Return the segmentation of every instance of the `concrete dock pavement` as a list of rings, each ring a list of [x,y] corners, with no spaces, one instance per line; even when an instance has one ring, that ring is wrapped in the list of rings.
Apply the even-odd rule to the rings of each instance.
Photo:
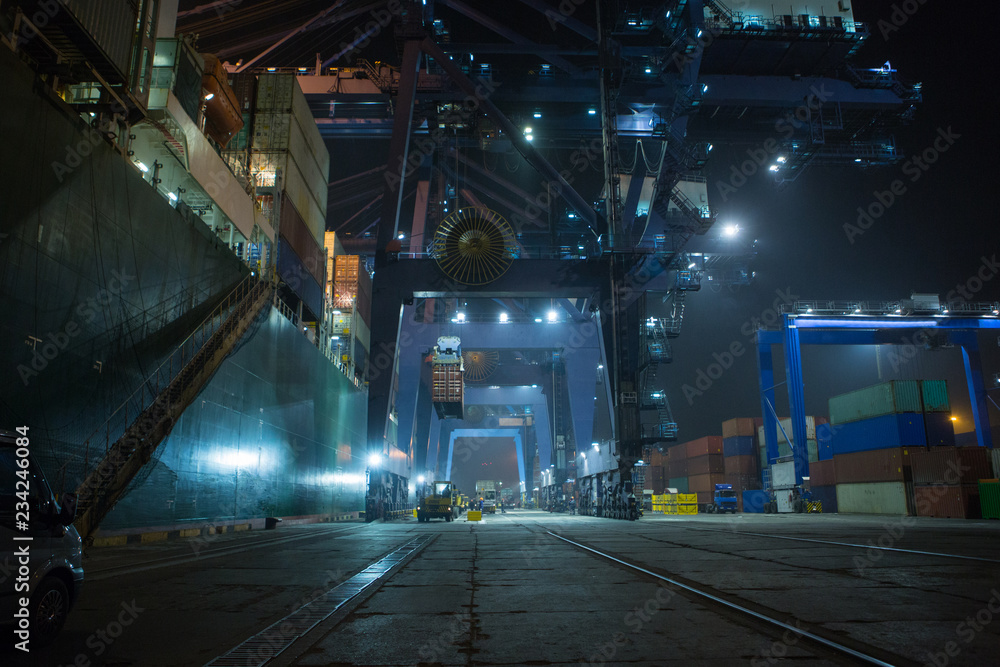
[[[914,519],[900,532],[899,518],[826,515],[647,516],[635,522],[514,509],[479,522],[399,522],[294,526],[266,532],[224,535],[196,550],[182,541],[91,550],[84,593],[54,646],[33,651],[33,665],[237,665],[235,647],[245,647],[238,664],[297,665],[632,665],[805,664],[992,665],[1000,647],[1000,554],[1000,523]]]

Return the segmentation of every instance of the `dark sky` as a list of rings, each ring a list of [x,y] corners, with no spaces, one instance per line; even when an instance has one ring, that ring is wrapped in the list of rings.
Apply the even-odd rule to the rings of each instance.
[[[879,19],[890,19],[894,2],[853,2],[856,17],[872,26],[872,35],[855,62],[859,67],[877,67],[888,59],[903,79],[923,83],[923,99],[913,123],[895,134],[898,147],[909,156],[930,147],[941,128],[950,128],[961,137],[913,184],[900,165],[862,171],[849,168],[811,167],[781,192],[760,175],[724,202],[716,198],[721,222],[737,222],[760,241],[756,284],[736,291],[700,292],[689,300],[687,332],[676,341],[669,396],[682,430],[681,440],[721,433],[719,423],[730,416],[760,415],[756,362],[750,340],[740,332],[742,325],[770,308],[780,289],[805,299],[905,299],[913,291],[945,294],[971,278],[998,249],[995,204],[989,195],[999,180],[996,153],[1000,137],[996,120],[997,88],[985,72],[996,60],[993,31],[1000,14],[995,3],[976,5],[976,16],[958,16],[952,3],[930,0],[885,40],[878,26]],[[879,381],[874,347],[855,348],[809,348],[804,354],[807,412],[825,415],[828,396]],[[882,346],[882,379],[949,378],[951,396],[959,411],[959,431],[970,429],[961,411],[969,406],[959,351],[922,352],[912,362],[894,366],[886,346]],[[858,206],[867,206],[897,178],[902,178],[908,189],[865,234],[850,244],[842,225],[856,221]],[[748,349],[708,392],[688,403],[681,390],[735,340]],[[736,159],[743,160],[745,148],[714,151],[708,174],[710,185],[727,173]],[[980,336],[987,379],[1000,369],[996,335]],[[974,300],[988,301],[1000,299],[1000,277],[986,282]],[[999,412],[990,409],[995,424]]]

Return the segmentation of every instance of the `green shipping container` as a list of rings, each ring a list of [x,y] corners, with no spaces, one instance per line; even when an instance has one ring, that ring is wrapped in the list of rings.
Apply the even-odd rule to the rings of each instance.
[[[872,386],[852,392],[829,398],[830,424],[839,424],[863,420],[885,415],[910,412],[919,413],[923,412],[923,405],[920,382],[915,380],[893,381]]]
[[[994,481],[979,481],[978,485],[982,512],[983,519],[1000,519],[1000,482]]]
[[[676,488],[678,493],[689,493],[688,477],[680,477],[678,478],[669,478],[667,484],[667,488]]]
[[[921,389],[924,412],[950,412],[950,406],[947,385],[947,381],[943,380],[925,380],[921,382]]]

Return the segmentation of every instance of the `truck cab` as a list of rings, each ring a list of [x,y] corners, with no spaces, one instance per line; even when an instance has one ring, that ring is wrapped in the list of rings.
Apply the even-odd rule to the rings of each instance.
[[[427,522],[433,518],[443,518],[448,523],[459,515],[457,494],[451,481],[434,481],[432,493],[424,497],[420,502],[417,509],[418,522]]]
[[[716,484],[712,503],[707,506],[707,513],[726,513],[724,512],[736,513],[737,509],[737,500],[736,493],[733,489],[731,484]]]

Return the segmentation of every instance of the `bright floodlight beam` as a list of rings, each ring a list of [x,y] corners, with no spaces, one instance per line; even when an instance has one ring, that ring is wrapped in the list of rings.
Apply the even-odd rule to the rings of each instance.
[[[737,235],[739,231],[738,225],[734,224],[730,224],[725,226],[723,230],[723,234],[728,237],[733,237]]]
[[[376,453],[371,453],[368,458],[368,462],[371,467],[378,467],[381,463],[382,458],[380,454]]]

